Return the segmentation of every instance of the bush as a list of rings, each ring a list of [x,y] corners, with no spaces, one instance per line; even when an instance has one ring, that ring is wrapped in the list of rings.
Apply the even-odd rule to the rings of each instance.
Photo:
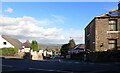
[[[11,48],[1,48],[2,52],[2,56],[14,56],[14,53],[15,55],[18,51],[18,49],[16,48],[9,47]]]

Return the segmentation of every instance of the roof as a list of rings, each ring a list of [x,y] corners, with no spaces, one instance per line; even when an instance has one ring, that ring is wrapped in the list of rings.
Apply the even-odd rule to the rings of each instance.
[[[9,36],[5,35],[1,35],[2,37],[3,38],[15,47],[19,49],[23,48],[22,47],[22,43],[18,40],[14,38],[12,38]]]
[[[85,44],[81,44],[80,43],[79,48],[83,48],[84,49],[85,48]]]
[[[22,46],[25,46],[25,48],[30,48],[31,46],[30,42],[29,41],[28,39],[25,43],[24,42]]]
[[[120,17],[120,10],[112,10],[108,12],[99,16],[94,17],[94,18],[85,28],[85,29],[97,18],[108,17],[108,18],[111,17]]]
[[[77,45],[71,49],[85,49],[85,45],[83,44],[79,44]]]
[[[120,10],[112,10],[108,12],[99,16],[95,16],[98,17],[113,17],[111,16],[116,17],[116,16],[119,17],[120,15]]]

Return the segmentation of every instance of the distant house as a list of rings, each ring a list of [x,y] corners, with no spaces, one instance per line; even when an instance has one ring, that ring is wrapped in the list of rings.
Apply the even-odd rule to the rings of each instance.
[[[9,36],[5,35],[0,35],[0,48],[5,48],[3,47],[9,48],[10,47],[15,48],[15,47],[19,49],[22,49],[22,43],[18,40]]]
[[[45,50],[43,50],[43,56],[46,57],[47,55],[47,51]]]
[[[41,45],[39,45],[39,54],[40,52],[43,56],[44,54],[44,49],[45,48],[41,47]]]
[[[25,53],[30,52],[30,49],[31,45],[28,39],[26,42],[22,44],[22,46],[23,50],[20,52],[27,52]]]
[[[53,52],[51,51],[47,51],[47,54],[52,56],[53,54]]]
[[[43,56],[45,57],[49,57],[53,55],[53,51],[51,50],[43,50]]]
[[[85,50],[85,45],[83,44],[80,44],[76,45],[76,46],[72,48],[72,53],[78,53],[86,51]]]

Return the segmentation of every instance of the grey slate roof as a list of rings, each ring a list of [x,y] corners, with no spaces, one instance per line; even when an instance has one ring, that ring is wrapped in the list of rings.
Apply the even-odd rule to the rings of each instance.
[[[108,12],[99,16],[95,16],[98,17],[109,17],[114,16],[115,18],[115,16],[119,17],[120,15],[120,10],[112,10]]]
[[[10,38],[12,37],[6,35],[2,35],[2,39],[3,38],[15,47],[19,49],[22,49],[22,43],[18,40],[14,38]]]

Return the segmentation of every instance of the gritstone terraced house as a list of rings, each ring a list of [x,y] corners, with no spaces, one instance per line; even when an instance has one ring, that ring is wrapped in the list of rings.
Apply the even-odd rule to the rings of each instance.
[[[112,10],[102,15],[98,16],[97,16],[86,26],[85,31],[85,49],[91,51],[100,51],[115,50],[120,50],[120,2],[118,5],[118,10]]]

